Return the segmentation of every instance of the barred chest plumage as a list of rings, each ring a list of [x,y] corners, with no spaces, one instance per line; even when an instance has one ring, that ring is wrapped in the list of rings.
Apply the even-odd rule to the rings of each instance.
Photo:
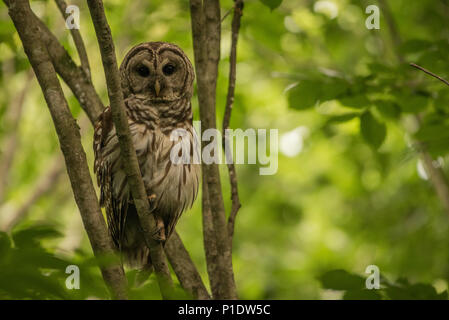
[[[195,155],[194,148],[198,145],[194,140],[196,136],[192,127],[192,113],[190,101],[193,94],[194,71],[191,62],[182,50],[176,45],[163,42],[147,42],[135,46],[126,54],[120,67],[121,84],[131,133],[144,183],[158,229],[155,234],[160,241],[168,239],[183,211],[191,206],[197,195],[199,180],[199,161],[192,162]],[[100,202],[105,208],[110,232],[119,252],[123,254],[128,265],[139,268],[151,269],[151,259],[141,229],[134,202],[130,193],[120,155],[120,149],[113,123],[110,109],[106,108],[96,125],[94,135],[95,171],[101,192]]]
[[[148,196],[155,195],[153,205],[155,214],[161,217],[164,222],[166,237],[168,238],[183,211],[191,207],[197,195],[199,183],[199,165],[193,162],[194,149],[198,144],[194,140],[196,135],[192,126],[192,117],[188,101],[177,101],[177,105],[145,105],[145,102],[133,96],[125,100],[127,108],[129,126],[141,170],[143,180]],[[102,189],[100,202],[107,208],[111,208],[107,212],[119,212],[126,211],[125,207],[132,201],[121,161],[118,140],[112,121],[110,109],[108,107],[103,114],[101,127],[97,127],[95,141],[96,161],[95,166]],[[134,222],[131,217],[119,217],[123,225],[117,227],[116,233],[112,232],[114,239],[119,247],[133,246],[137,238]],[[180,130],[185,134],[181,137],[177,135],[172,135],[173,130]],[[189,161],[175,161],[185,156],[188,151]],[[110,219],[110,224],[116,223],[117,216]],[[110,179],[110,181],[100,181],[103,179]]]

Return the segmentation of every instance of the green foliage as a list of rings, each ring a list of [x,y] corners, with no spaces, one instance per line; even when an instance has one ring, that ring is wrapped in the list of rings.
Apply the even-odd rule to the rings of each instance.
[[[344,270],[334,270],[323,274],[320,278],[323,288],[337,290],[361,290],[364,286],[365,280],[360,276],[353,274],[351,274]]]
[[[360,131],[364,139],[371,145],[376,149],[380,147],[384,140],[386,136],[386,126],[382,123],[375,119],[375,117],[368,110],[361,115],[360,120]]]
[[[42,241],[52,239],[61,235],[51,226],[40,225],[34,227],[18,230],[14,232],[12,238],[2,231],[0,234],[0,254],[2,258],[0,262],[0,297],[12,299],[68,299],[72,296],[65,286],[65,269],[71,262],[54,254],[49,250],[43,247]],[[78,294],[74,297],[81,297]],[[81,296],[82,299],[88,296]]]
[[[276,9],[277,8],[281,5],[282,1],[283,0],[260,0],[261,2],[272,10]]]
[[[432,285],[419,283],[415,284],[410,284],[408,280],[404,278],[399,278],[394,284],[383,278],[379,289],[367,289],[365,283],[366,279],[358,275],[350,273],[344,270],[333,270],[324,273],[319,277],[319,281],[324,289],[343,291],[343,300],[379,300],[383,299],[398,300],[448,300],[448,294],[447,289],[439,294]]]
[[[365,2],[349,0],[330,0],[338,10],[317,5],[318,1],[245,1],[238,47],[236,94],[231,122],[231,128],[278,128],[281,141],[290,133],[298,139],[279,149],[278,172],[271,176],[259,176],[258,165],[237,165],[237,172],[242,207],[238,215],[233,246],[233,261],[239,296],[243,299],[317,299],[335,298],[354,299],[446,298],[449,276],[449,219],[430,181],[424,179],[418,151],[427,149],[446,175],[449,158],[449,87],[410,65],[412,61],[445,78],[449,79],[449,46],[447,40],[447,4],[430,0],[413,1],[399,0],[389,2],[402,42],[394,44],[382,12],[380,30],[366,30]],[[109,298],[98,268],[98,263],[109,263],[110,257],[94,259],[65,173],[47,193],[34,202],[11,235],[0,233],[0,294],[2,298],[61,299]],[[25,109],[16,132],[18,148],[7,181],[6,193],[0,203],[0,228],[14,211],[26,203],[60,151],[53,125],[38,85],[35,80],[26,96]],[[124,1],[105,1],[119,61],[134,44],[147,41],[171,41],[182,47],[193,61],[188,1]],[[10,133],[7,123],[8,110],[22,88],[29,65],[4,5],[0,14],[0,162]],[[192,210],[182,216],[177,229],[206,283],[207,275],[201,231],[201,201],[197,200]],[[81,9],[81,30],[89,54],[93,83],[106,104],[107,94],[96,38],[85,1],[73,0]],[[63,19],[52,1],[33,1],[32,8],[42,17],[77,61],[77,54]],[[217,90],[217,123],[221,123],[227,90],[231,20],[229,16],[222,24],[222,47]],[[160,295],[154,275],[138,286],[135,272],[127,271],[131,299],[159,299]],[[377,264],[394,282],[382,281],[380,290],[365,290],[364,277],[342,270],[364,270],[368,264]],[[80,290],[67,290],[65,268],[69,264],[80,266]],[[230,212],[230,194],[227,169],[224,165],[221,169],[226,211]],[[84,133],[83,142],[90,166],[93,162],[91,128]],[[83,112],[69,90],[65,90],[73,114],[81,121]],[[233,0],[223,0],[221,4],[223,14],[234,6]],[[196,92],[192,101],[195,121],[199,113]],[[286,152],[298,147],[302,147],[296,156]],[[322,270],[341,270],[322,276]],[[47,226],[57,222],[57,228]]]

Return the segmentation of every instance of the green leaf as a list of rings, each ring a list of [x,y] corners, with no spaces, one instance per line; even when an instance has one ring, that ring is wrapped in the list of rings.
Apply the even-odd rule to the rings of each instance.
[[[30,247],[34,246],[42,239],[49,239],[61,237],[61,233],[59,231],[55,230],[53,226],[45,225],[36,225],[38,226],[33,226],[26,229],[18,230],[14,232],[12,236],[14,243],[17,247]]]
[[[327,82],[321,83],[319,84],[320,88],[320,100],[323,101],[333,100],[347,93],[349,89],[350,86],[347,81],[337,78],[333,78],[332,80]]]
[[[376,149],[378,149],[382,144],[386,137],[386,126],[382,123],[375,119],[373,115],[369,111],[364,113],[360,118],[360,130],[362,135],[366,142]]]
[[[324,289],[343,290],[362,290],[365,286],[365,279],[358,275],[352,274],[344,270],[333,270],[325,273],[319,277],[320,281]]]
[[[366,96],[362,94],[357,94],[359,95],[350,96],[340,99],[339,100],[342,105],[346,107],[358,109],[369,107],[371,103],[370,102]]]
[[[288,100],[290,108],[299,110],[303,110],[311,108],[315,106],[319,102],[320,96],[320,87],[319,82],[307,80],[302,81],[296,86],[289,90],[288,95]]]
[[[262,3],[266,6],[272,11],[280,6],[282,2],[282,0],[261,0]]]
[[[403,94],[398,97],[397,101],[402,111],[408,113],[417,113],[423,111],[427,107],[429,99],[426,97],[422,95],[409,95]]]
[[[349,113],[333,116],[329,117],[327,121],[327,124],[337,124],[347,122],[352,120],[360,116],[360,113],[355,113]]]
[[[401,113],[401,110],[399,106],[395,103],[391,101],[381,100],[377,100],[373,102],[377,110],[380,114],[382,116],[385,118],[394,119],[398,119]]]

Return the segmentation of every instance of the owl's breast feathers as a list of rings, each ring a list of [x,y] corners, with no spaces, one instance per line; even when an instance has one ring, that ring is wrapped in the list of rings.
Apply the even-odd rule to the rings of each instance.
[[[126,99],[129,127],[141,170],[142,176],[148,195],[155,194],[154,213],[163,219],[166,231],[166,238],[170,236],[182,212],[193,204],[198,191],[199,181],[199,165],[191,163],[173,163],[171,157],[172,149],[179,141],[170,140],[170,134],[173,129],[184,128],[188,134],[189,153],[193,153],[195,135],[191,124],[192,118],[189,101],[182,101],[183,105],[177,105],[172,107],[143,105],[138,99]],[[100,204],[106,208],[110,232],[116,244],[119,248],[131,242],[129,234],[132,230],[126,224],[126,215],[132,200],[126,180],[126,176],[121,162],[119,145],[112,119],[111,108],[107,107],[100,117],[95,127],[94,138],[94,149],[95,157],[94,170],[97,176],[97,182],[100,188]]]

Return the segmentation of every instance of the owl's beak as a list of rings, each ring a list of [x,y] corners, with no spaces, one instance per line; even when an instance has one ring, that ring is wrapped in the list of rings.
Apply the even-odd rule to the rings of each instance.
[[[157,79],[155,82],[154,89],[155,87],[155,92],[156,96],[159,96],[160,91],[161,87],[159,82]]]

